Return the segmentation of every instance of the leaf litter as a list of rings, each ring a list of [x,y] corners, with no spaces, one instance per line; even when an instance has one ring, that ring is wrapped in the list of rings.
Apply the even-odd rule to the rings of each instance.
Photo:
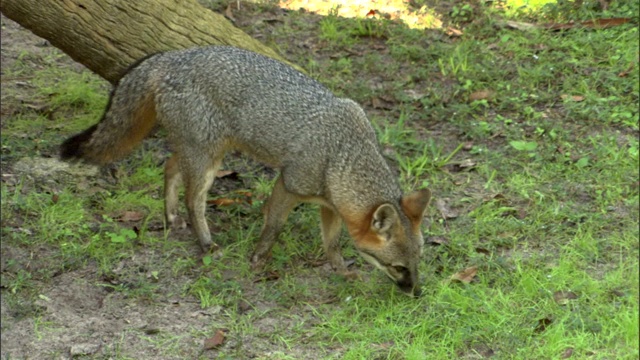
[[[218,329],[215,334],[211,337],[204,340],[204,344],[203,346],[204,350],[209,350],[214,349],[219,347],[225,342],[226,334],[227,331],[223,329]]]
[[[470,267],[465,269],[451,276],[450,280],[454,281],[458,281],[467,284],[471,283],[474,279],[477,274],[478,270],[478,266],[472,266]]]
[[[455,210],[451,208],[447,201],[450,199],[437,199],[435,202],[436,207],[440,213],[443,219],[447,220],[450,219],[454,219],[458,217],[459,215],[458,211]]]

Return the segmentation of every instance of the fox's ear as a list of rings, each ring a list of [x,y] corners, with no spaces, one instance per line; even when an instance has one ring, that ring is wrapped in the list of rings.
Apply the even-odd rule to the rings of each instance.
[[[396,222],[398,218],[398,214],[396,210],[392,205],[388,204],[383,204],[378,207],[375,211],[373,215],[371,224],[372,230],[379,234],[387,233]]]
[[[420,222],[422,218],[431,199],[431,194],[430,190],[426,189],[422,189],[411,193],[403,197],[401,202],[402,208],[405,213],[409,219],[414,222]]]

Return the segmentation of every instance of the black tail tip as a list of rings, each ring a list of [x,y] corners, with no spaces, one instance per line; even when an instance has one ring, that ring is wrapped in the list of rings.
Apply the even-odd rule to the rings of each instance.
[[[82,145],[89,141],[92,135],[96,129],[98,125],[95,125],[82,132],[71,137],[64,141],[60,148],[60,158],[63,160],[81,159],[83,155]]]

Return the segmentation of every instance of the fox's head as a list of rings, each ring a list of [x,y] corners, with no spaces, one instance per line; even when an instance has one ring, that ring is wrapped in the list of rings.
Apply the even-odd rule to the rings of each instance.
[[[421,293],[419,282],[418,269],[423,248],[424,242],[420,228],[423,216],[431,198],[430,190],[423,189],[404,196],[400,202],[399,206],[389,203],[382,204],[373,209],[367,229],[359,233],[355,240],[356,247],[363,258],[381,270],[399,286],[401,290],[409,295],[418,297]]]

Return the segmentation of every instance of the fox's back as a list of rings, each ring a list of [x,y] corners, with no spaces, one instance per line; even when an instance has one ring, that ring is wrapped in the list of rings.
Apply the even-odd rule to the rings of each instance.
[[[159,115],[159,121],[172,130],[172,135],[189,139],[191,144],[208,143],[213,138],[223,138],[233,145],[249,152],[263,161],[275,166],[285,166],[287,162],[304,160],[305,153],[312,154],[317,158],[333,153],[346,142],[357,147],[360,138],[365,142],[364,146],[368,148],[375,142],[375,134],[362,109],[353,101],[336,97],[323,85],[283,63],[246,50],[222,46],[215,46],[163,53],[155,56],[140,64],[140,71],[150,71]]]
[[[288,109],[298,105],[302,107],[322,103],[335,96],[321,84],[287,65],[267,57],[245,50],[222,45],[162,53],[152,58],[155,67],[159,66],[164,70],[163,83],[167,90],[183,92],[191,92],[195,89],[217,101],[216,105],[225,108],[236,108],[253,104],[267,106],[266,100],[279,99],[279,104],[273,104],[273,109]]]

